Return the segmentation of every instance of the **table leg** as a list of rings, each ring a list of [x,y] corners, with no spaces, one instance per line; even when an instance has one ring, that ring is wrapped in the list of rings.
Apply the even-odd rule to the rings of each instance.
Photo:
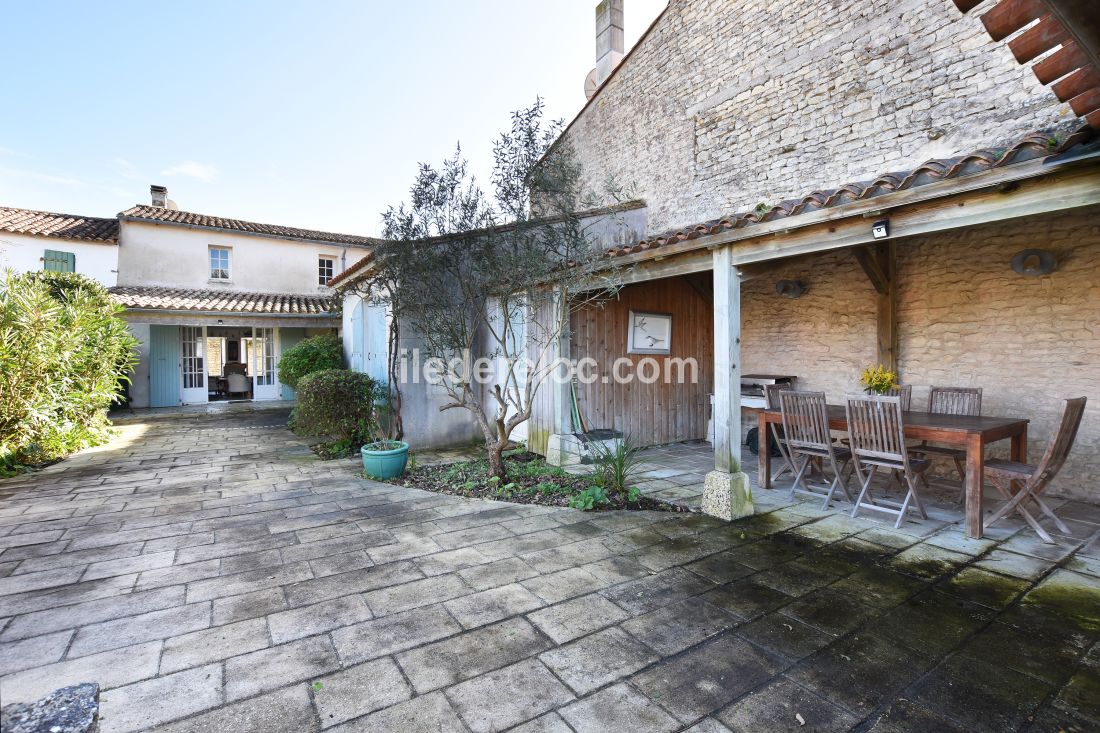
[[[761,411],[758,418],[758,483],[762,488],[771,489],[771,438],[770,431],[765,414]]]
[[[966,481],[966,533],[968,537],[976,539],[983,537],[983,493],[984,471],[984,440],[980,434],[969,436],[967,444]]]
[[[1011,437],[1011,460],[1021,463],[1027,463],[1028,441],[1028,430],[1025,423],[1020,433],[1016,434]],[[1011,481],[1010,488],[1013,494],[1023,489],[1023,481]]]

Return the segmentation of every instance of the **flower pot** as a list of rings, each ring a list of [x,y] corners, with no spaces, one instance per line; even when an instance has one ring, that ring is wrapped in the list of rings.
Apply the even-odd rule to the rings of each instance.
[[[364,445],[361,450],[364,471],[368,477],[380,480],[384,480],[394,478],[404,473],[407,464],[409,447],[408,443],[400,441],[389,441],[400,444],[398,448],[386,450],[379,450],[371,448],[371,444]]]

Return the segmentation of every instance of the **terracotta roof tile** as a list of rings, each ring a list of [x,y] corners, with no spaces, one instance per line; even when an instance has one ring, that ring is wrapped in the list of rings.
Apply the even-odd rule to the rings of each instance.
[[[332,296],[277,293],[250,293],[233,291],[194,289],[147,286],[116,286],[109,289],[113,299],[127,308],[178,311],[210,311],[235,313],[327,315],[335,310],[337,302]]]
[[[815,191],[797,199],[786,200],[763,210],[759,208],[648,237],[636,243],[607,250],[607,256],[620,256],[642,252],[679,242],[823,209],[873,198],[897,191],[901,191],[1054,155],[1091,140],[1097,135],[1086,125],[1063,139],[1048,133],[1032,133],[1005,150],[982,149],[960,157],[930,160],[911,170],[883,174],[869,181],[849,183],[829,191]]]
[[[7,207],[0,207],[0,230],[21,234],[103,242],[117,244],[119,227],[117,218],[99,218]]]
[[[342,234],[246,221],[146,205],[137,205],[120,213],[118,218],[162,222],[197,227],[235,231],[293,239],[321,241],[353,246],[370,246],[380,241],[375,238],[356,235]]]

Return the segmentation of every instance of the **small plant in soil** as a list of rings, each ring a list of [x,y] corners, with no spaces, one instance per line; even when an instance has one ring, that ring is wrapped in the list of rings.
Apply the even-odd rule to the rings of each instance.
[[[594,475],[577,476],[549,464],[538,454],[521,451],[504,456],[508,479],[502,479],[490,470],[489,461],[484,458],[443,465],[410,467],[404,475],[390,482],[398,484],[458,496],[482,498],[519,503],[571,507],[587,511],[613,509],[639,509],[663,511],[680,511],[677,507],[643,496],[636,488],[614,493],[599,483]]]

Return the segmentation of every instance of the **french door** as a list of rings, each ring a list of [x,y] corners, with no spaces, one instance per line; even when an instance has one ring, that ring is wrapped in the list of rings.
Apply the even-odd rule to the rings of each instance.
[[[278,348],[277,337],[277,329],[271,328],[253,328],[250,371],[253,376],[253,400],[269,400],[278,399],[280,390],[276,372]]]
[[[180,326],[180,357],[181,387],[180,400],[182,404],[204,403],[208,401],[207,377],[204,358],[205,334],[205,326]]]

